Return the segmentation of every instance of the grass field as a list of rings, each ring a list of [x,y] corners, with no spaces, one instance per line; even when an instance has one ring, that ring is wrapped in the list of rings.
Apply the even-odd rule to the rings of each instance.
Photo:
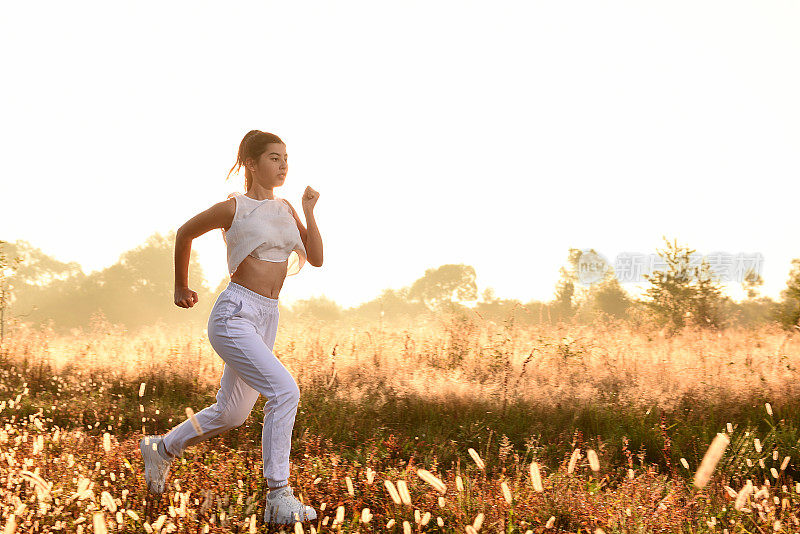
[[[318,521],[283,528],[287,532],[628,532],[800,532],[800,483],[799,337],[776,328],[717,332],[686,331],[674,337],[630,329],[623,323],[525,326],[452,316],[403,325],[359,326],[302,322],[280,324],[275,352],[300,384],[301,398],[293,434],[291,483],[297,496],[318,511]],[[2,346],[0,493],[6,532],[267,532],[262,520],[265,493],[260,449],[263,396],[243,426],[186,450],[173,464],[168,491],[162,497],[147,494],[138,444],[141,435],[163,433],[186,418],[186,407],[197,411],[213,403],[223,365],[203,333],[155,328],[135,334],[98,322],[90,331],[59,338],[46,330],[13,329]],[[697,469],[718,432],[728,441],[707,484],[695,485]]]

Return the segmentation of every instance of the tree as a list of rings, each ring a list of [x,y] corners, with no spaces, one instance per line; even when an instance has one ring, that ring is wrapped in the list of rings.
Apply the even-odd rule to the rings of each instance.
[[[559,267],[560,277],[556,285],[555,296],[552,306],[558,318],[572,317],[575,313],[580,303],[584,301],[587,293],[587,289],[578,289],[576,299],[576,282],[578,282],[578,264],[582,253],[581,249],[569,248],[567,259],[567,267]]]
[[[742,282],[742,286],[746,293],[748,299],[754,299],[758,297],[759,287],[763,286],[764,281],[760,274],[753,269],[749,269],[746,273]]]
[[[6,312],[12,298],[12,292],[13,286],[9,283],[9,279],[19,268],[23,258],[17,257],[9,259],[6,252],[6,248],[9,244],[7,242],[0,240],[0,344],[4,343],[5,333]]]
[[[342,309],[337,303],[329,298],[324,296],[313,297],[295,302],[291,307],[291,314],[303,318],[311,318],[320,320],[326,322],[331,322],[342,318]]]
[[[701,326],[716,327],[721,325],[721,309],[723,305],[722,290],[718,280],[713,276],[706,261],[702,261],[700,267],[691,265],[691,256],[696,250],[678,246],[676,239],[672,244],[664,237],[668,248],[656,251],[667,262],[666,270],[658,270],[643,276],[652,284],[645,292],[645,304],[652,313],[652,317],[659,326],[667,326],[673,333],[691,323]]]
[[[618,279],[614,276],[610,276],[604,280],[592,286],[592,301],[594,309],[617,318],[622,318],[626,316],[627,312],[631,305],[631,300],[627,293],[621,286]]]
[[[471,266],[460,264],[447,264],[436,268],[426,270],[424,276],[414,282],[408,292],[409,299],[423,303],[430,310],[436,310],[447,304],[460,304],[464,302],[477,300],[477,289],[475,269]]]
[[[784,328],[792,328],[796,326],[800,327],[800,258],[792,259],[792,266],[787,283],[787,287],[781,292],[782,301],[778,310],[775,315],[775,319],[779,321]]]
[[[101,311],[110,322],[133,328],[161,321],[167,324],[182,325],[203,328],[213,302],[212,295],[206,286],[202,270],[193,251],[190,258],[189,279],[193,289],[197,291],[200,301],[189,310],[176,307],[173,302],[174,282],[174,247],[175,231],[164,236],[158,233],[151,235],[143,245],[122,254],[118,262],[97,272],[85,274],[78,264],[60,262],[23,242],[17,242],[16,248],[23,258],[22,266],[14,276],[15,296],[11,309],[28,312],[26,319],[33,325],[45,323],[52,320],[57,331],[65,332],[72,328],[87,326],[92,316]]]

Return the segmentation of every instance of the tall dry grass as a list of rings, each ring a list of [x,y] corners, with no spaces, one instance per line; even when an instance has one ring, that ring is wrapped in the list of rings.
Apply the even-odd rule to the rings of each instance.
[[[309,321],[280,324],[275,351],[320,412],[343,401],[352,420],[367,414],[394,417],[380,408],[405,398],[438,406],[489,406],[500,417],[492,421],[527,429],[525,408],[554,407],[578,414],[583,406],[595,406],[594,417],[658,413],[667,471],[648,463],[622,439],[619,459],[613,458],[603,441],[579,436],[554,454],[558,461],[550,463],[545,444],[532,440],[519,448],[505,436],[475,437],[475,447],[441,437],[405,444],[394,435],[363,436],[363,449],[336,449],[330,441],[304,432],[293,452],[293,483],[302,499],[318,508],[319,519],[312,525],[286,527],[286,531],[497,532],[797,532],[800,489],[792,477],[800,440],[788,420],[797,414],[798,337],[768,326],[759,330],[685,331],[673,337],[631,329],[623,323],[573,324],[525,326],[450,315],[405,325],[333,326]],[[203,332],[153,328],[132,334],[117,326],[95,321],[90,330],[59,337],[46,330],[15,328],[2,346],[0,495],[5,532],[255,532],[270,530],[260,523],[265,488],[261,477],[259,442],[243,442],[233,449],[212,441],[202,443],[177,461],[167,493],[160,499],[146,493],[136,446],[143,430],[157,432],[177,423],[160,411],[178,415],[213,395],[223,367]],[[769,427],[764,433],[741,421],[712,422],[696,427],[699,456],[670,461],[676,446],[667,415],[684,407],[688,398],[699,412],[713,413],[714,406],[745,404],[768,398],[757,407]],[[419,415],[446,429],[462,420],[422,408]],[[168,377],[184,387],[165,401],[153,384]],[[436,453],[452,446],[461,455],[453,465],[439,464]],[[339,427],[353,422],[326,413],[316,424]],[[399,452],[425,448],[431,461],[420,466],[420,456],[403,457]],[[312,413],[298,419],[311,422]]]

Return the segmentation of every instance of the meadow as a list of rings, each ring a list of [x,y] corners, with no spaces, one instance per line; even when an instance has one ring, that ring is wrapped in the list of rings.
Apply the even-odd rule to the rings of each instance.
[[[450,314],[408,322],[354,325],[306,320],[281,322],[274,351],[296,378],[302,392],[293,435],[291,483],[298,497],[318,510],[316,522],[268,528],[262,520],[266,486],[262,477],[260,443],[265,398],[261,396],[245,425],[188,449],[173,464],[167,492],[158,497],[147,493],[138,443],[143,434],[162,433],[214,401],[223,365],[203,332],[155,326],[134,333],[102,321],[68,335],[17,326],[9,331],[0,350],[1,496],[4,532],[463,532],[545,533],[800,532],[800,431],[798,423],[800,332],[787,332],[776,326],[718,331],[687,329],[673,336],[607,319],[588,326],[574,323],[519,325],[511,319],[496,323],[474,315]]]

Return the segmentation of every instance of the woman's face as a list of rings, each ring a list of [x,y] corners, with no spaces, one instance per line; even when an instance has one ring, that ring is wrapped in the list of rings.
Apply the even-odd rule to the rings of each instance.
[[[265,150],[254,164],[254,170],[251,169],[254,179],[258,180],[267,187],[274,187],[282,185],[284,183],[288,169],[288,156],[285,145],[281,143],[268,143]]]

